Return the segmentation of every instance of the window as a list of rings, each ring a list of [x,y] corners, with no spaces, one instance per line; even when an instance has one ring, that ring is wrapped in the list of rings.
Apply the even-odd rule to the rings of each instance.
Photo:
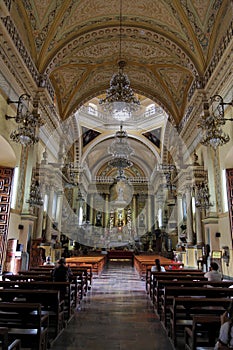
[[[16,204],[18,188],[19,172],[19,167],[17,167],[19,166],[15,167],[14,172],[12,186],[12,191],[11,204],[11,208],[14,209],[16,208]]]

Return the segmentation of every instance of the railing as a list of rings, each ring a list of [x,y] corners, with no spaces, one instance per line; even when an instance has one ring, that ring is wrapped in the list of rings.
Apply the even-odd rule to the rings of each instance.
[[[99,183],[113,183],[115,179],[112,177],[98,176],[94,178],[94,182]],[[129,183],[149,183],[149,179],[146,177],[131,177],[127,179]]]
[[[139,111],[137,114],[132,114],[131,120],[136,122],[137,121],[147,119],[151,119],[155,117],[162,116],[166,116],[166,113],[161,106],[154,106],[149,109],[140,113]],[[101,120],[106,123],[112,123],[112,121],[113,117],[107,113],[100,111],[96,109],[91,106],[83,106],[79,109],[79,113],[81,113],[85,114],[89,116],[92,116]]]

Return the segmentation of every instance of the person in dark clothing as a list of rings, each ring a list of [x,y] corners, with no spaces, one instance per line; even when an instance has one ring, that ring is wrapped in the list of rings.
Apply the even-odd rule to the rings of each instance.
[[[69,266],[66,265],[66,263],[65,258],[62,258],[58,260],[57,264],[53,270],[52,273],[52,278],[54,282],[66,282],[70,281],[73,275],[73,274]]]

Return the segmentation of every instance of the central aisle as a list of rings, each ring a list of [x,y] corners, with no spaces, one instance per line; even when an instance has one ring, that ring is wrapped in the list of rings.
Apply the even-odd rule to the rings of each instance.
[[[117,262],[109,262],[109,264],[98,278],[94,278],[92,288],[85,300],[81,305],[81,310],[77,310],[76,314],[62,334],[54,345],[53,350],[75,349],[76,350],[164,350],[172,350],[173,348],[157,316],[154,312],[145,290],[145,281],[141,281],[130,262]]]

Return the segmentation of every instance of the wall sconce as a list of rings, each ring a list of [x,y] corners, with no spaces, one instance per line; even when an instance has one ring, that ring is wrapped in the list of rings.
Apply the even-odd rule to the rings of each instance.
[[[35,111],[31,113],[28,110],[28,106],[25,105],[25,102],[29,103],[30,97],[28,94],[22,94],[17,101],[13,101],[8,99],[7,102],[9,104],[13,103],[17,104],[17,109],[16,116],[11,116],[5,115],[5,119],[7,120],[11,119],[15,119],[16,123],[19,124],[18,128],[14,131],[11,132],[10,137],[13,141],[19,143],[23,146],[29,146],[34,144],[38,142],[39,138],[37,135],[37,130],[42,124],[43,126],[43,121],[40,117]]]
[[[224,102],[222,97],[216,94],[210,98],[212,107],[212,112],[210,115],[209,108],[209,104],[207,103],[204,104],[204,115],[198,125],[203,131],[203,138],[201,142],[203,145],[212,147],[216,150],[218,146],[221,146],[229,142],[230,138],[225,132],[223,132],[222,127],[226,122],[228,120],[233,122],[233,118],[225,119],[225,113],[224,106],[226,105],[233,106],[233,100],[230,102]]]

